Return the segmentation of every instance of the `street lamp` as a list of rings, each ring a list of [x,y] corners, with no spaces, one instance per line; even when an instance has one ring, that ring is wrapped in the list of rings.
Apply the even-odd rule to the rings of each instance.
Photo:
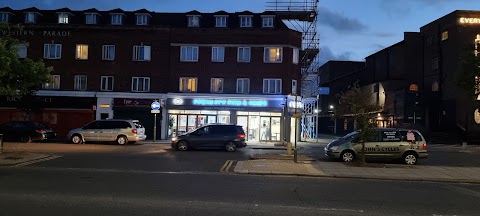
[[[333,104],[332,106],[331,104],[329,107],[330,110],[333,110],[334,108]]]

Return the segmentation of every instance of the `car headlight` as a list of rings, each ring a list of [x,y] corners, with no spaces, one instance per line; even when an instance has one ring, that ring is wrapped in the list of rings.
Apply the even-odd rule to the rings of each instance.
[[[178,140],[178,138],[177,137],[173,137],[171,140],[174,142]]]
[[[329,149],[333,151],[337,150],[339,146],[331,146]]]

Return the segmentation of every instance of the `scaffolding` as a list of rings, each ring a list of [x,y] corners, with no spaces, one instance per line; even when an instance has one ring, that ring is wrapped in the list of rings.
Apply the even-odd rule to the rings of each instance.
[[[318,59],[319,47],[319,38],[317,32],[318,0],[267,0],[267,11],[273,11],[277,16],[285,22],[287,26],[302,33],[302,45],[300,55],[302,81],[301,82],[301,94],[304,107],[301,122],[301,139],[304,140],[313,139],[317,138],[318,110],[318,88],[319,84],[318,73],[318,68],[320,67]]]

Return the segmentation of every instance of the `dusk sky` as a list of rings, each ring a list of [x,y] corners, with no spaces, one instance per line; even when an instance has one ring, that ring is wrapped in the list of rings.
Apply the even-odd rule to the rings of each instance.
[[[418,32],[420,27],[455,10],[480,10],[480,3],[476,0],[319,0],[319,17],[318,30],[320,37],[320,58],[322,63],[331,60],[350,60],[363,61],[366,56],[403,40],[403,32]],[[55,9],[65,7],[76,10],[82,10],[94,7],[100,10],[107,10],[118,8],[125,10],[135,10],[143,8],[158,12],[184,12],[195,10],[202,12],[214,12],[220,10],[231,12],[249,10],[255,12],[261,12],[266,10],[267,1],[275,0],[134,0],[20,0],[1,0],[0,7],[8,6],[14,9],[21,9],[34,6],[40,9]]]

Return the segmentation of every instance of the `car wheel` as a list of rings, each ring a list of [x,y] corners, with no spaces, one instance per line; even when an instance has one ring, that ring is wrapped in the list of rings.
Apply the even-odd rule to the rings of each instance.
[[[417,162],[417,158],[416,154],[415,154],[411,152],[408,152],[404,154],[403,159],[404,163],[408,165],[415,165]]]
[[[21,142],[26,143],[30,143],[31,141],[31,137],[29,136],[24,136],[20,138]]]
[[[225,151],[232,152],[236,151],[236,145],[232,142],[228,142],[230,143],[227,143],[225,147],[226,149],[227,150]]]
[[[126,136],[119,136],[116,141],[117,144],[122,145],[126,145],[124,144],[128,143],[128,140]]]
[[[71,142],[75,144],[81,144],[82,142],[82,137],[80,135],[76,134],[71,137]]]
[[[343,162],[352,162],[355,158],[355,153],[352,151],[345,151],[341,153],[340,158]]]
[[[179,141],[177,145],[177,149],[181,151],[187,151],[189,147],[187,142],[185,141]]]

